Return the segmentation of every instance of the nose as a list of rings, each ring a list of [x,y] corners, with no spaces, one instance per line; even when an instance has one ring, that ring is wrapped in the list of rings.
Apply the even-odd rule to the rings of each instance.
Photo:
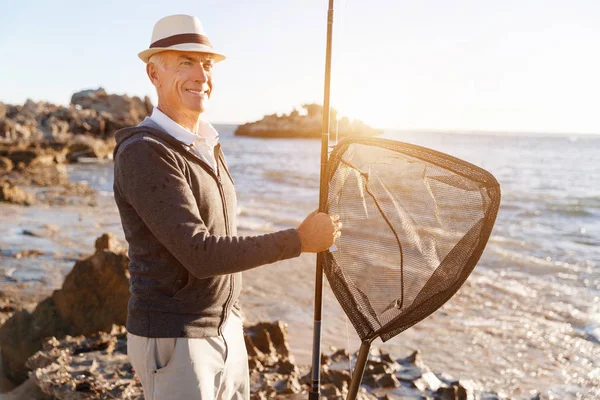
[[[205,70],[203,65],[197,65],[195,69],[194,70],[194,80],[199,83],[202,84],[208,81],[209,79],[209,73]]]

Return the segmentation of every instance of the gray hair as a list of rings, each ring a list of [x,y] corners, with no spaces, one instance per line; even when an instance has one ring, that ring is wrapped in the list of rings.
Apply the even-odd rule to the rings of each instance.
[[[157,66],[160,70],[164,70],[166,65],[166,63],[164,58],[162,52],[158,52],[160,53],[156,53],[149,57],[148,62],[153,64]]]

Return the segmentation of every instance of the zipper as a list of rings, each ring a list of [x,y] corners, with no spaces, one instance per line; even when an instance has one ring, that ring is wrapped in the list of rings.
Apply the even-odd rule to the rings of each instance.
[[[230,234],[228,213],[227,212],[227,201],[225,196],[220,172],[218,152],[220,151],[220,143],[215,146],[214,150],[215,164],[217,172],[217,177],[218,185],[223,203],[223,207],[225,219],[226,229],[226,234],[229,235]],[[229,284],[230,288],[228,296],[225,303],[223,307],[223,311],[221,320],[219,324],[218,331],[219,335],[223,336],[223,332],[222,329],[226,319],[226,315],[229,304],[233,296],[234,290],[234,281],[233,274],[229,274]]]
[[[220,148],[220,144],[217,144],[214,149],[215,163],[217,174],[216,173],[218,185],[220,192],[222,200],[223,206],[224,216],[226,227],[226,234],[228,235],[230,234],[229,219],[227,211],[227,201],[224,192],[223,185],[220,172],[219,163],[219,159],[217,155]]]
[[[233,185],[235,185],[235,183],[231,174],[226,165],[225,161],[224,156],[221,150],[219,152],[219,156],[221,160],[223,167],[225,171],[229,177]]]

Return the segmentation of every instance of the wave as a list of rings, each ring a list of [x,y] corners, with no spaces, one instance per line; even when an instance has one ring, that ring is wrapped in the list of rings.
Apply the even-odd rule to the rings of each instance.
[[[572,216],[591,217],[595,216],[595,213],[587,210],[578,205],[548,205],[546,210],[556,214],[567,216]]]
[[[307,188],[319,188],[319,178],[312,175],[300,173],[296,171],[268,170],[265,170],[262,174],[265,178],[272,182],[279,183],[299,185],[303,185]]]
[[[600,316],[599,316],[597,321],[592,322],[586,325],[583,329],[585,336],[586,340],[588,340],[596,344],[600,344]]]
[[[562,261],[557,261],[547,258],[543,258],[503,248],[500,244],[491,243],[486,250],[486,252],[494,252],[498,257],[497,261],[503,266],[507,266],[506,262],[510,262],[514,266],[525,268],[528,268],[528,273],[535,273],[537,272],[548,273],[552,272],[557,273],[568,271],[577,270],[578,266]]]

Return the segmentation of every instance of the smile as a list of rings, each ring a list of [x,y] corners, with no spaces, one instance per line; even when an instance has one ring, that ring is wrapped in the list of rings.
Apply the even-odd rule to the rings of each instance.
[[[200,91],[202,90],[196,90],[186,89],[186,91],[195,95],[202,96],[207,96],[208,94],[208,90]]]

